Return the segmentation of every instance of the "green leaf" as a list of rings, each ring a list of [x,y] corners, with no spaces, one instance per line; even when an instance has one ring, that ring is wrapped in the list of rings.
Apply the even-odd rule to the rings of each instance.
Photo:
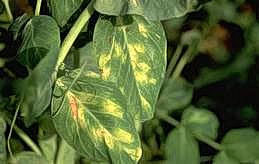
[[[225,136],[222,141],[222,144],[225,148],[226,153],[230,156],[236,159],[240,162],[253,162],[257,159],[259,159],[259,133],[253,129],[249,128],[244,128],[242,129],[238,129],[230,130]]]
[[[105,81],[101,80],[97,74],[76,70],[66,76],[62,77],[57,80],[53,94],[52,105],[53,118],[54,124],[58,132],[66,141],[70,145],[81,154],[85,156],[88,160],[100,162],[107,162],[119,164],[135,164],[141,158],[141,147],[137,131],[135,128],[132,116],[127,112],[128,110],[126,103],[125,98],[112,82]]]
[[[127,17],[118,17],[116,20],[112,19],[100,18],[96,25],[93,42],[94,42],[95,53],[98,59],[97,59],[101,74],[102,79],[114,82],[126,98],[127,106],[129,107],[129,111],[134,115],[136,120],[144,121],[152,118],[155,110],[155,106],[160,88],[163,80],[166,67],[166,47],[167,49],[166,39],[162,25],[158,22],[145,20],[142,16],[129,16]],[[129,24],[124,24],[126,22]]]
[[[148,19],[151,20],[163,20],[182,16],[191,11],[192,11],[199,6],[199,2],[201,2],[201,0],[96,0],[94,6],[97,11],[103,14],[111,15],[120,16],[128,14],[134,14],[143,16]]]
[[[167,163],[170,164],[198,164],[200,163],[200,159],[198,143],[187,130],[185,127],[181,126],[182,127],[176,128],[170,132],[166,140],[165,147],[165,154],[167,159]]]
[[[32,69],[36,66],[43,57],[47,54],[51,47],[59,47],[61,41],[60,40],[60,32],[58,27],[55,21],[52,17],[41,15],[42,16],[37,16],[33,17],[30,21],[29,20],[23,30],[22,37],[23,38],[21,46],[19,49],[18,54],[18,61]]]
[[[2,162],[5,163],[7,159],[6,144],[5,132],[6,130],[6,124],[3,118],[0,115],[0,164],[2,164]]]
[[[59,48],[53,47],[49,52],[40,62],[27,78],[23,80],[18,80],[15,82],[15,86],[17,89],[18,93],[21,97],[22,99],[20,107],[21,109],[21,114],[24,118],[24,123],[25,121],[26,126],[29,126],[36,121],[37,117],[38,117],[46,110],[50,103],[52,90],[52,86],[56,77],[56,73],[55,69],[56,63],[58,56],[58,52]]]
[[[53,136],[46,138],[39,138],[38,141],[41,149],[46,159],[48,160],[49,164],[54,164],[57,150],[57,135],[53,135]]]
[[[19,36],[21,35],[22,30],[28,21],[29,21],[30,17],[30,16],[25,13],[25,14],[22,15],[16,18],[9,28],[8,31],[12,33],[13,34],[13,38],[15,41],[18,37]]]
[[[223,152],[218,153],[214,158],[213,160],[213,164],[239,164],[239,162],[226,154],[227,153],[223,151]]]
[[[57,158],[55,164],[75,164],[78,157],[78,156],[77,152],[62,139],[60,142],[59,147],[58,153],[57,154]]]
[[[10,159],[9,164],[48,164],[48,162],[44,157],[40,156],[33,152],[24,152],[26,151],[19,153],[14,156],[14,157]]]
[[[174,80],[173,79],[169,79],[166,84],[166,86],[165,86],[157,104],[157,106],[159,110],[163,110],[169,112],[169,113],[175,110],[184,108],[185,107],[190,104],[193,94],[193,86],[184,79],[182,78],[178,78]]]
[[[5,11],[5,7],[2,1],[0,1],[0,14],[1,14]]]
[[[61,27],[65,26],[70,18],[79,8],[83,2],[85,0],[48,0],[51,12],[52,17],[56,20],[59,26]]]
[[[203,135],[208,137],[212,139],[216,139],[217,137],[217,133],[219,126],[219,122],[215,114],[210,111],[206,109],[196,108],[192,106],[185,110],[182,116],[182,120],[181,123],[186,127],[192,131],[192,133],[194,133],[198,135]]]

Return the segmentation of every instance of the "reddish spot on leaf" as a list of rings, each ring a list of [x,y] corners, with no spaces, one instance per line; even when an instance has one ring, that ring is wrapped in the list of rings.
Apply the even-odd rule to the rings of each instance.
[[[76,99],[74,96],[69,96],[69,102],[71,109],[73,118],[76,119],[78,116],[78,107]]]

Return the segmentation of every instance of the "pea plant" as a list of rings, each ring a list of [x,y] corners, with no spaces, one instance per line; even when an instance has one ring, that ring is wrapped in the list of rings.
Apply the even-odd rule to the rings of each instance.
[[[182,71],[197,53],[201,37],[200,31],[192,30],[185,33],[177,44],[173,54],[169,53],[168,40],[162,21],[170,20],[178,20],[188,13],[200,9],[205,2],[200,0],[50,0],[37,0],[29,11],[19,15],[14,12],[15,1],[0,0],[0,23],[2,39],[0,45],[0,67],[3,78],[0,83],[0,163],[21,164],[25,163],[34,164],[80,164],[111,163],[116,164],[155,163],[150,161],[160,156],[156,163],[181,164],[197,164],[206,162],[213,158],[213,164],[228,164],[251,163],[255,164],[259,162],[259,133],[251,128],[235,129],[228,132],[224,137],[221,142],[217,142],[219,123],[217,116],[209,110],[190,105],[195,87],[181,76]],[[214,157],[205,157],[200,155],[199,148],[199,143],[204,143],[218,151]],[[180,108],[184,109],[181,115],[181,122],[174,118],[171,112]],[[174,126],[167,135],[160,126],[161,122]],[[155,144],[156,137],[152,132],[155,128],[160,135],[161,147]]]

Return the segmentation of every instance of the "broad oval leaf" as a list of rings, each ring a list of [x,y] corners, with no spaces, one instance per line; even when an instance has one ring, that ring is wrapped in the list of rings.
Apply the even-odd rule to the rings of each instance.
[[[174,80],[173,79],[169,79],[165,87],[164,87],[158,102],[157,105],[157,106],[159,110],[163,110],[170,113],[171,112],[176,110],[181,109],[189,105],[192,99],[193,93],[193,86],[184,79],[182,78],[178,78]]]
[[[52,91],[52,86],[56,77],[56,73],[55,68],[58,56],[58,54],[59,48],[55,47],[53,47],[40,62],[30,74],[26,79],[20,79],[15,82],[15,87],[22,100],[20,106],[21,110],[21,114],[24,119],[26,126],[29,126],[36,121],[37,117],[39,117],[47,108],[50,104]]]
[[[52,17],[56,20],[59,26],[61,27],[65,26],[68,21],[70,18],[79,8],[83,2],[85,0],[48,0],[51,12]],[[90,0],[86,0],[88,1]]]
[[[206,109],[196,108],[192,106],[185,110],[182,116],[182,118],[181,123],[190,130],[194,133],[198,135],[203,135],[208,137],[212,139],[216,139],[217,137],[217,133],[219,126],[219,122],[215,114],[210,111]]]
[[[17,154],[12,158],[10,159],[9,164],[48,164],[48,161],[42,156],[40,156],[33,152],[22,152]]]
[[[135,115],[135,119],[142,121],[150,119],[153,117],[155,106],[166,68],[166,39],[162,25],[158,22],[148,21],[140,16],[129,16],[127,17],[121,17],[117,18],[116,23],[112,23],[113,19],[99,18],[99,19],[96,25],[93,42],[94,42],[95,53],[97,56],[97,60],[101,73],[102,80],[113,81],[127,99],[127,105],[131,113]],[[123,25],[123,22],[127,22],[128,24]]]
[[[41,15],[42,16],[38,16],[32,17],[32,19],[28,21],[23,30],[22,35],[22,42],[21,46],[18,51],[18,60],[23,64],[30,67],[32,69],[36,66],[43,57],[47,54],[51,47],[59,47],[61,41],[60,40],[60,33],[59,28],[57,24],[53,18],[49,16]]]
[[[140,142],[137,131],[134,126],[134,122],[131,115],[127,111],[126,101],[124,97],[112,82],[104,81],[96,75],[94,78],[93,73],[83,73],[79,76],[80,71],[76,70],[67,76],[62,77],[57,80],[53,95],[52,105],[53,119],[56,128],[59,134],[76,150],[87,158],[88,160],[102,162],[106,162],[122,164],[131,164],[137,163],[141,156],[142,151],[141,150]],[[77,79],[74,82],[73,79]]]
[[[230,130],[224,137],[222,141],[222,144],[225,148],[226,153],[236,159],[240,162],[248,162],[246,163],[253,162],[251,163],[255,162],[256,159],[259,159],[259,133],[253,129],[249,128],[246,128],[242,129],[238,129]]]
[[[185,15],[187,13],[194,10],[199,4],[200,0],[96,0],[94,6],[97,11],[103,14],[119,16],[129,14],[134,14],[143,16],[146,18],[150,20],[164,20]]]
[[[226,152],[222,151],[223,152],[220,152],[215,156],[213,160],[213,164],[239,164],[239,162],[235,159],[231,158],[233,157],[228,156]]]
[[[165,153],[167,160],[167,164],[199,164],[200,162],[199,148],[198,143],[186,128],[182,126],[178,127],[180,128],[176,128],[170,132],[166,140],[165,149]]]

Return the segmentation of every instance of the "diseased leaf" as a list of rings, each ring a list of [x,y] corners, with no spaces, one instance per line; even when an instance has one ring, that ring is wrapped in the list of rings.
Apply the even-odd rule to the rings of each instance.
[[[197,142],[187,130],[185,127],[181,126],[181,127],[175,129],[170,132],[166,140],[165,147],[165,153],[167,160],[167,164],[199,164],[200,162],[199,149],[198,144]]]
[[[163,20],[182,16],[198,7],[201,0],[96,0],[94,6],[97,11],[103,14],[110,15],[120,16],[128,14],[134,14],[143,16],[148,19],[151,20]],[[202,1],[205,2],[207,1]]]
[[[198,135],[203,135],[208,137],[212,139],[216,139],[217,137],[217,133],[219,126],[219,122],[215,114],[210,111],[206,109],[204,109],[196,108],[192,106],[188,108],[187,107],[183,113],[181,122],[184,126],[192,131],[192,133],[194,133]]]
[[[26,126],[29,126],[36,121],[37,117],[39,117],[46,109],[49,105],[50,103],[52,90],[52,86],[56,77],[56,73],[55,69],[56,63],[58,56],[58,50],[60,50],[56,47],[53,47],[49,52],[40,62],[27,78],[23,80],[18,80],[15,82],[15,86],[17,89],[18,94],[20,95],[22,99],[20,107],[21,109],[21,114],[24,118],[24,123],[25,121]]]
[[[141,147],[137,131],[136,131],[132,117],[128,112],[128,108],[126,104],[125,98],[112,82],[101,80],[97,74],[81,71],[84,73],[79,74],[80,70],[75,70],[68,75],[60,78],[57,80],[53,95],[52,103],[53,121],[58,132],[66,141],[70,145],[89,160],[100,162],[109,162],[119,164],[132,164],[137,163],[141,156]]]
[[[57,154],[57,158],[55,164],[72,164],[76,163],[76,161],[78,157],[78,155],[76,151],[62,139],[60,142],[59,147],[58,153]]]
[[[214,158],[213,160],[213,164],[239,164],[239,162],[226,154],[227,153],[223,151],[223,152],[218,153]]]
[[[61,27],[65,26],[68,21],[73,14],[74,14],[76,10],[78,10],[84,0],[48,0],[51,12],[52,17],[56,20],[59,26]],[[88,1],[90,0],[86,0]]]
[[[5,132],[6,130],[6,124],[3,118],[0,115],[0,164],[5,164],[7,159],[6,144]]]
[[[165,86],[157,104],[158,109],[160,110],[164,110],[170,113],[171,112],[175,110],[183,108],[190,104],[193,94],[193,86],[185,80],[183,78],[179,78],[174,80],[173,79],[169,79]]]
[[[33,17],[30,21],[29,20],[23,30],[22,36],[23,40],[18,52],[18,60],[23,64],[27,66],[32,69],[36,66],[43,57],[47,54],[51,47],[59,47],[61,41],[60,40],[60,32],[58,27],[55,21],[52,17],[41,15],[42,16],[37,16]]]
[[[251,162],[255,162],[255,160],[259,158],[259,133],[253,129],[249,128],[245,128],[241,129],[238,129],[230,130],[225,136],[222,141],[222,144],[225,148],[226,153],[230,156],[236,159],[240,162],[247,162],[247,163]]]
[[[48,164],[48,162],[44,157],[40,156],[33,152],[24,152],[26,151],[19,153],[14,156],[14,157],[10,159],[9,164]]]
[[[97,60],[100,70],[102,79],[114,82],[126,98],[128,109],[134,116],[136,120],[144,121],[152,118],[155,110],[155,106],[160,88],[163,80],[166,67],[166,39],[162,25],[158,22],[146,21],[142,16],[129,16],[127,17],[120,17],[115,20],[112,20],[103,18],[99,18],[95,29],[93,42],[94,42],[95,53],[97,56]],[[123,23],[127,22],[127,24]]]

